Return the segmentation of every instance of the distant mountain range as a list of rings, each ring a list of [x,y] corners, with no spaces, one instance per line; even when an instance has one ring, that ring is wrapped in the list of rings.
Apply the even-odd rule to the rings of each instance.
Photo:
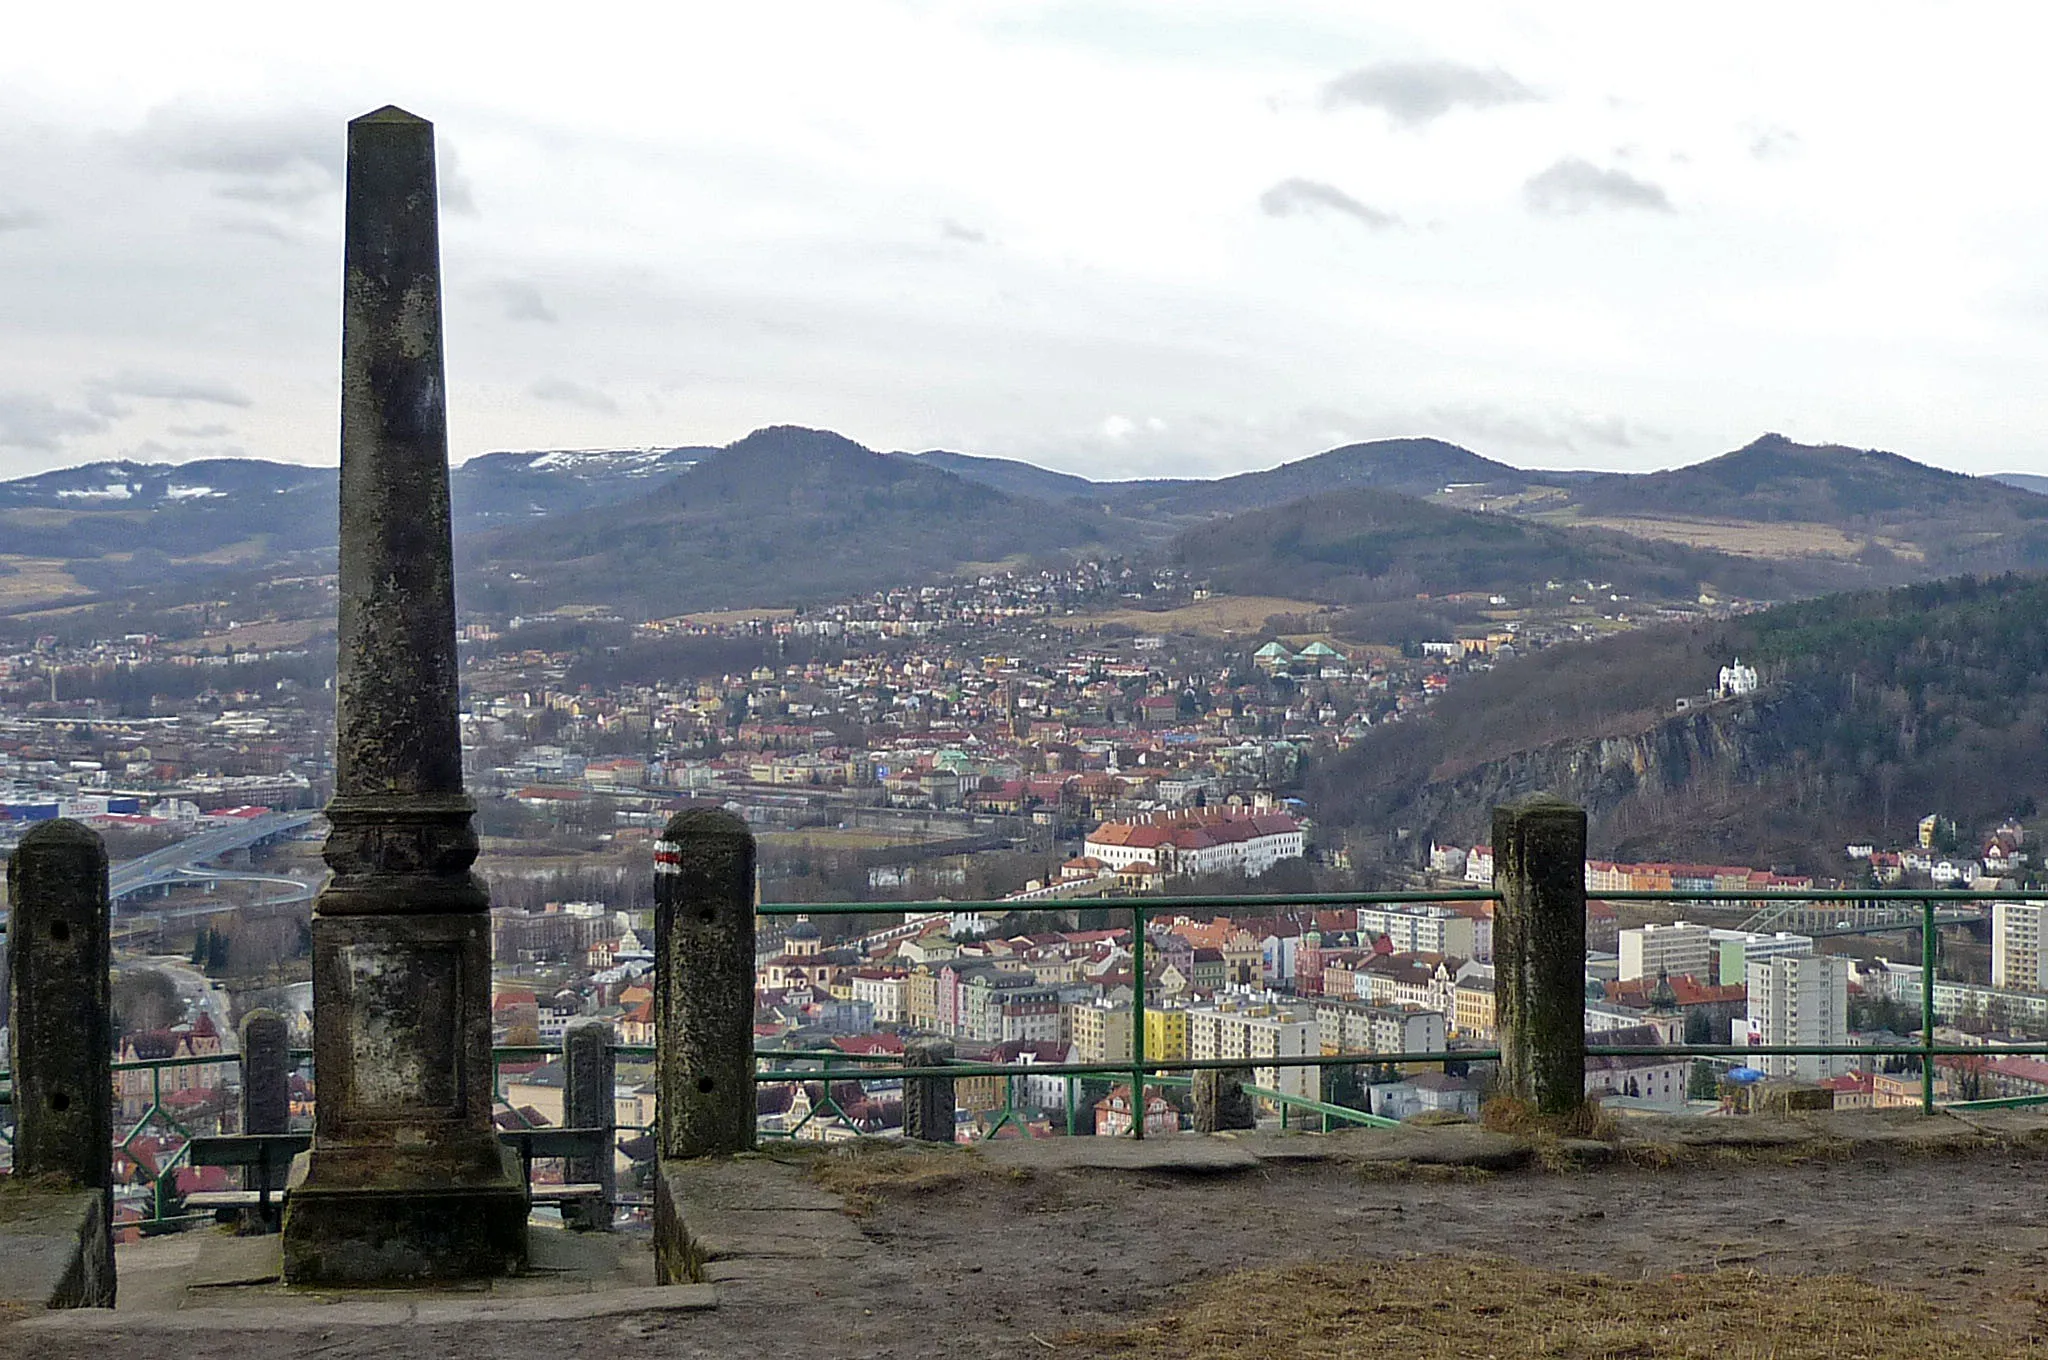
[[[1404,582],[1419,590],[1479,589],[1537,575],[1584,576],[1682,595],[1697,583],[1766,598],[1981,570],[2048,566],[2048,478],[1970,478],[1882,452],[1797,444],[1774,434],[1702,464],[1651,474],[1527,471],[1434,438],[1392,439],[1349,445],[1269,469],[1222,478],[1099,482],[1014,460],[943,451],[880,454],[830,432],[771,426],[729,446],[489,453],[453,468],[450,481],[468,601],[539,608],[568,603],[607,604],[643,613],[813,601],[989,564],[1054,559],[1081,549],[1169,557],[1235,586],[1339,602],[1381,597]],[[335,470],[231,458],[179,465],[100,462],[0,483],[0,611],[301,561],[317,563],[335,544]]]

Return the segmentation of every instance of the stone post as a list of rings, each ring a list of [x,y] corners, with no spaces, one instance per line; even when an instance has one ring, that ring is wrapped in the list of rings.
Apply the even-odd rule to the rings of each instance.
[[[602,1193],[593,1199],[564,1202],[560,1209],[566,1226],[582,1230],[609,1231],[612,1226],[616,1171],[615,1128],[616,1111],[615,1068],[611,1026],[603,1021],[582,1021],[568,1028],[564,1042],[565,1092],[564,1124],[571,1128],[604,1130],[603,1151],[593,1158],[569,1158],[564,1178],[574,1184],[600,1184]]]
[[[1248,1068],[1229,1069],[1198,1069],[1192,1075],[1192,1123],[1195,1131],[1205,1133],[1255,1128],[1256,1123],[1254,1103],[1244,1088],[1253,1084],[1253,1071]]]
[[[77,1245],[80,1280],[65,1302],[81,1306],[114,1307],[115,1283],[112,1237],[112,1036],[108,863],[100,837],[75,821],[57,819],[28,831],[10,857],[7,869],[12,910],[5,950],[13,985],[10,1031],[15,1131],[12,1178],[18,1185],[41,1176],[78,1190],[98,1191]]]
[[[955,1143],[957,1134],[955,1079],[949,1076],[907,1077],[904,1082],[903,1109],[903,1130],[905,1138],[915,1141],[948,1144]],[[943,1069],[953,1061],[955,1050],[952,1041],[942,1038],[919,1038],[906,1043],[903,1061],[905,1067]]]
[[[655,849],[656,929],[656,998],[659,1150],[664,1159],[733,1154],[754,1147],[756,1111],[753,1054],[755,841],[742,819],[721,810],[695,810],[672,817]]]
[[[344,256],[336,776],[324,856],[334,876],[315,904],[314,948],[315,1145],[294,1172],[284,1229],[285,1278],[294,1283],[367,1284],[488,1276],[525,1264],[527,1195],[517,1156],[501,1146],[493,1128],[487,894],[470,870],[478,849],[461,772],[433,127],[422,119],[388,106],[349,124]]]
[[[246,1134],[281,1134],[289,1131],[290,1083],[289,1029],[283,1016],[268,1009],[255,1009],[246,1014],[238,1030],[241,1059],[241,1131]],[[243,1231],[269,1231],[275,1227],[288,1167],[263,1165],[243,1169],[244,1190],[269,1190],[275,1197],[268,1215],[253,1211],[244,1212],[241,1219]]]
[[[1567,1116],[1584,1104],[1585,896],[1584,871],[1587,820],[1583,809],[1548,796],[1539,795],[1494,809],[1492,836],[1496,886],[1502,895],[1494,933],[1501,1086],[1503,1093],[1529,1102],[1544,1116]]]

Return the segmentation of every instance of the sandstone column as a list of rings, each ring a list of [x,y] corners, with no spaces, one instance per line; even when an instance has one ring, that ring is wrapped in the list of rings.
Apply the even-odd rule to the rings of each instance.
[[[1588,819],[1583,809],[1549,796],[1537,795],[1493,809],[1495,884],[1501,893],[1494,935],[1501,1085],[1504,1092],[1531,1103],[1545,1116],[1566,1116],[1578,1111],[1584,1101],[1585,896],[1584,871]]]
[[[316,903],[314,938],[315,1143],[294,1171],[284,1230],[285,1276],[295,1283],[379,1283],[500,1274],[524,1265],[527,1198],[516,1156],[499,1144],[492,1122],[489,941],[486,891],[469,870],[478,850],[461,774],[433,126],[390,106],[349,124],[344,261],[336,782],[325,859],[335,875]]]
[[[107,855],[99,835],[73,820],[42,822],[24,836],[6,864],[12,915],[5,943],[14,985],[10,1030],[15,1128],[10,1219],[30,1218],[35,1201],[70,1190],[77,1234],[60,1249],[71,1253],[67,1284],[38,1302],[65,1307],[114,1305],[110,937]],[[7,1280],[1,1292],[11,1295],[22,1286],[19,1278]]]

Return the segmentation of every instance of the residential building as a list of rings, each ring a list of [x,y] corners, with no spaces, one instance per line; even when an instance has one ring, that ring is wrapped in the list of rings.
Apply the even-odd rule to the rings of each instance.
[[[1423,1072],[1399,1082],[1374,1084],[1367,1088],[1372,1113],[1381,1117],[1403,1120],[1425,1113],[1446,1112],[1476,1116],[1480,1105],[1479,1092],[1464,1079],[1439,1072]]]
[[[1119,1085],[1095,1106],[1095,1131],[1098,1136],[1122,1136],[1130,1133],[1132,1128],[1132,1105],[1129,1085]],[[1145,1100],[1145,1131],[1148,1136],[1177,1132],[1180,1126],[1178,1112],[1155,1090],[1147,1088]]]
[[[1243,1059],[1255,1065],[1255,1084],[1293,1096],[1316,1099],[1320,1092],[1319,1071],[1314,1067],[1283,1067],[1269,1060],[1321,1054],[1317,1023],[1311,1011],[1301,1003],[1270,993],[1228,993],[1211,1003],[1188,1008],[1190,1057],[1195,1060]]]
[[[1747,1019],[1737,1023],[1735,1042],[1764,1046],[1789,1045],[1840,1045],[1848,1042],[1847,999],[1847,960],[1833,955],[1790,955],[1750,962],[1748,969]],[[1754,1064],[1770,1075],[1816,1083],[1847,1070],[1853,1064],[1847,1057],[1760,1055]]]
[[[1132,1014],[1129,1005],[1112,1006],[1098,1001],[1067,1006],[1066,1019],[1076,1059],[1081,1062],[1098,1063],[1127,1060],[1132,1054]]]
[[[1446,1018],[1442,1013],[1415,1007],[1380,1006],[1361,1002],[1326,999],[1317,1004],[1314,1011],[1321,1053],[1328,1055],[1357,1052],[1372,1053],[1423,1053],[1444,1051],[1447,1045]]]
[[[859,969],[851,975],[851,995],[854,1000],[867,1002],[873,1009],[875,1023],[879,1025],[898,1025],[906,1019],[905,996],[907,975],[901,969]]]
[[[1154,1008],[1148,1007],[1145,1012],[1145,1050],[1148,1058],[1166,1061],[1185,1059],[1190,1056],[1188,1011],[1182,1007]]]
[[[1993,904],[1992,935],[1992,985],[1998,988],[2021,991],[2048,992],[2048,952],[2042,948],[2042,928],[2045,903],[2000,902]]]
[[[1453,990],[1452,1026],[1458,1036],[1466,1040],[1490,1040],[1497,1036],[1497,1016],[1495,985],[1493,977],[1468,977],[1457,983]]]
[[[1469,915],[1449,905],[1430,903],[1403,903],[1362,906],[1357,911],[1357,925],[1361,940],[1369,941],[1384,935],[1396,953],[1441,953],[1461,958],[1492,958],[1492,920],[1482,915]]]
[[[1769,934],[1712,928],[1709,935],[1717,966],[1712,976],[1701,976],[1701,982],[1714,981],[1724,985],[1746,984],[1747,962],[1781,956],[1811,954],[1815,951],[1812,937],[1783,931]]]
[[[1704,980],[1712,976],[1714,953],[1710,928],[1681,921],[1670,925],[1651,924],[1619,931],[1620,980],[1655,979],[1660,973],[1675,976],[1690,975]]]

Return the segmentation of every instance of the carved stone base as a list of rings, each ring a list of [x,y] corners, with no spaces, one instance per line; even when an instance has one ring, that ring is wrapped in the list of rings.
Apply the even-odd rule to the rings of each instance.
[[[418,1284],[509,1275],[523,1270],[527,1260],[529,1202],[516,1152],[501,1147],[501,1176],[487,1179],[437,1174],[431,1157],[421,1157],[415,1167],[386,1165],[378,1175],[364,1177],[358,1158],[324,1158],[318,1149],[301,1155],[294,1163],[286,1204],[282,1240],[285,1279],[290,1284],[360,1286]]]

